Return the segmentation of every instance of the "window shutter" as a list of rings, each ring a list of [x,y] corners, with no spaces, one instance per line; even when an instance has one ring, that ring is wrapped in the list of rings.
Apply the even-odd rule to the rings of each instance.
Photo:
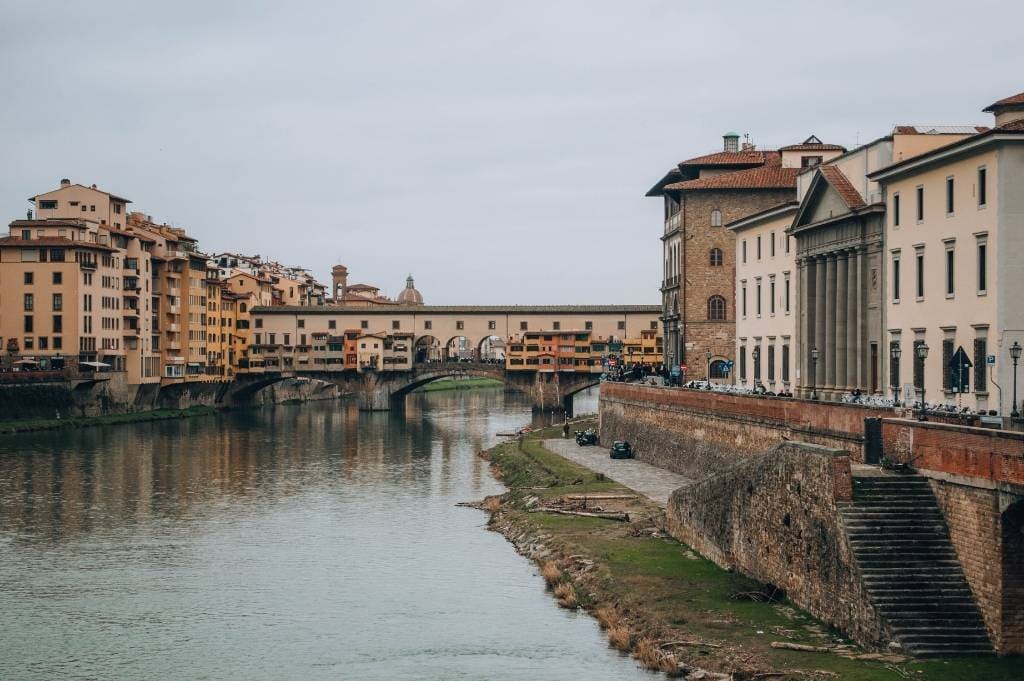
[[[950,368],[950,364],[953,357],[954,349],[954,339],[944,339],[942,346],[942,361],[943,389],[946,393],[952,391],[952,372]]]
[[[986,370],[987,338],[974,338],[974,351],[973,355],[975,392],[987,392],[987,374]]]

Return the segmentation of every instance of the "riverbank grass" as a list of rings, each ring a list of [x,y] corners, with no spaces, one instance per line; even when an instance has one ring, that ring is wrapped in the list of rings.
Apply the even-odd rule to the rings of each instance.
[[[496,379],[477,377],[460,378],[456,377],[437,379],[417,389],[418,392],[439,392],[457,390],[466,390],[501,387],[505,384]]]
[[[829,628],[754,581],[722,569],[684,545],[665,535],[663,511],[643,498],[599,503],[629,512],[631,522],[536,512],[538,501],[589,492],[626,493],[629,489],[545,449],[540,438],[560,436],[558,427],[495,447],[486,454],[509,489],[491,519],[492,527],[507,534],[540,538],[548,551],[541,570],[549,589],[561,589],[558,600],[566,607],[570,586],[580,605],[597,617],[612,646],[631,653],[646,667],[670,672],[673,664],[746,675],[734,678],[881,680],[921,679],[929,681],[950,681],[976,678],[997,681],[1020,679],[1020,658],[977,658],[921,662],[890,656],[870,656],[855,648]],[[808,652],[772,648],[773,641],[814,646],[838,646],[844,656],[833,652]]]
[[[34,431],[53,430],[134,423],[186,418],[212,414],[216,412],[215,408],[207,406],[195,406],[184,409],[162,409],[129,413],[87,417],[69,417],[45,419],[33,419],[0,421],[0,434],[9,434]]]

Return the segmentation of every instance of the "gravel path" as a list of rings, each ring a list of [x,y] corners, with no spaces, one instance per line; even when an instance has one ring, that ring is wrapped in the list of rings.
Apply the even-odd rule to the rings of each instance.
[[[580,447],[571,439],[544,439],[544,446],[550,451],[596,472],[602,473],[613,480],[647,497],[662,507],[666,507],[670,494],[677,488],[692,481],[683,476],[633,459],[610,459],[608,447],[594,446]]]

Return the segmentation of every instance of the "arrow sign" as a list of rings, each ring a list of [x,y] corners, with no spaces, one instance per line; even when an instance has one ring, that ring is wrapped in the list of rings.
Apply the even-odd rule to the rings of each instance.
[[[951,386],[953,392],[965,393],[970,391],[970,369],[974,366],[961,345],[959,346],[951,359],[947,368],[951,376]]]

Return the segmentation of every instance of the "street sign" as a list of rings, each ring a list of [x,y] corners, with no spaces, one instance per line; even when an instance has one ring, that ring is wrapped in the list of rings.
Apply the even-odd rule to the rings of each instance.
[[[688,369],[688,365],[684,363],[685,364],[681,364],[680,367],[683,372],[686,372]]]
[[[994,355],[987,355],[986,358],[986,365],[989,366],[994,366],[996,363],[996,356]]]
[[[951,359],[947,368],[951,376],[951,388],[954,393],[965,393],[970,391],[970,373],[969,369],[973,367],[973,364],[968,357],[962,346],[959,346]]]
[[[735,363],[731,360],[726,360],[725,365],[727,370],[731,370],[732,367],[733,369],[734,364]]]

